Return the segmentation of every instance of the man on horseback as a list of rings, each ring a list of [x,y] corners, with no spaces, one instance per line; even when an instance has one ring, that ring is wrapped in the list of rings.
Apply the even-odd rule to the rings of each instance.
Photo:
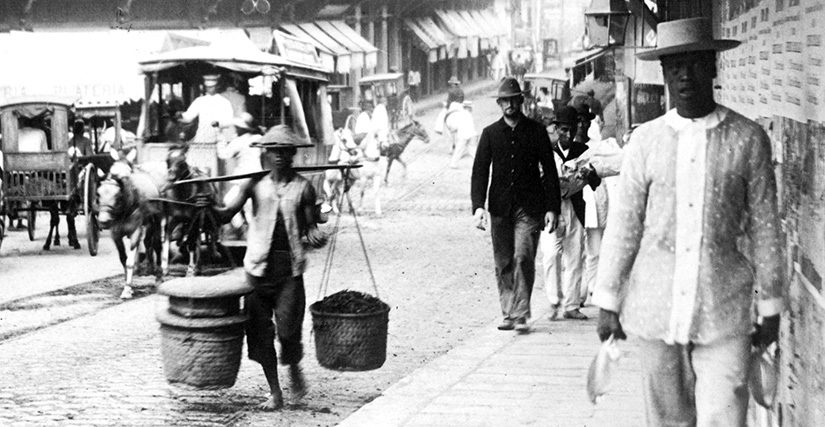
[[[253,147],[263,148],[262,160],[264,168],[272,170],[269,174],[251,179],[242,185],[237,197],[215,211],[224,223],[240,210],[248,199],[253,202],[255,214],[249,220],[248,247],[244,260],[247,281],[255,290],[245,300],[250,319],[246,326],[249,358],[261,364],[271,392],[270,397],[261,405],[264,410],[279,410],[284,404],[277,371],[278,358],[274,344],[276,329],[281,351],[280,364],[287,365],[291,392],[295,401],[306,394],[306,383],[299,365],[303,355],[302,326],[306,303],[303,276],[306,266],[306,258],[302,240],[304,236],[312,247],[322,247],[326,242],[326,237],[317,227],[317,216],[315,212],[316,196],[313,186],[307,179],[297,174],[291,166],[298,147],[311,147],[286,125],[278,125],[269,130]],[[272,322],[273,314],[278,328]]]

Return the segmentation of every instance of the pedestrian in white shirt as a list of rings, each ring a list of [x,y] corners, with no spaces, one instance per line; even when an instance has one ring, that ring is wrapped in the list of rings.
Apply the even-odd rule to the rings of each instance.
[[[372,132],[377,142],[379,147],[383,148],[388,146],[390,125],[389,118],[386,106],[386,99],[382,94],[376,97],[377,102],[373,110],[371,119],[373,128]]]
[[[240,117],[233,118],[229,123],[222,127],[222,136],[217,145],[217,156],[228,163],[227,171],[228,175],[237,175],[260,171],[262,170],[261,159],[261,149],[250,145],[261,140],[261,133],[253,124],[254,118],[248,113],[242,113]],[[231,223],[235,229],[241,228],[245,222],[244,216],[252,216],[252,204],[248,201],[244,209],[232,218]],[[232,181],[233,185],[226,193],[223,200],[225,204],[236,197],[240,188],[249,178]]]
[[[749,398],[747,376],[752,346],[763,348],[777,340],[784,295],[783,270],[784,258],[770,140],[759,124],[715,102],[713,85],[717,72],[716,52],[735,48],[740,41],[714,39],[710,18],[692,18],[659,23],[657,30],[657,48],[637,54],[641,60],[660,60],[666,85],[675,109],[638,127],[624,151],[617,196],[611,201],[592,303],[601,308],[597,331],[600,339],[625,339],[625,331],[639,338],[637,354],[640,360],[648,426],[745,426]],[[737,241],[748,237],[750,258],[740,251]]]

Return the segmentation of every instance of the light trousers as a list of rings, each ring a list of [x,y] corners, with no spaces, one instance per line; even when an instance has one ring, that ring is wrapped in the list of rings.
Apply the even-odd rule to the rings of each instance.
[[[600,247],[604,231],[604,228],[585,228],[584,251],[583,284],[581,297],[582,301],[586,301],[592,293],[595,287],[595,283],[599,258]]]
[[[545,289],[550,303],[555,306],[562,305],[565,311],[578,309],[583,300],[581,294],[582,283],[583,245],[584,228],[576,216],[570,199],[562,199],[558,229],[553,233],[542,232],[540,240],[544,282]]]
[[[669,345],[662,341],[640,340],[639,351],[643,377],[643,390],[646,407],[647,427],[745,427],[749,393],[747,385],[747,377],[751,340],[750,336],[726,338],[707,345]]]
[[[450,164],[450,168],[457,168],[459,162],[465,155],[469,155],[472,159],[474,155],[472,147],[473,138],[462,138],[454,137],[455,144],[454,145],[453,152]]]
[[[513,208],[510,214],[506,216],[490,216],[491,230],[495,269],[502,313],[504,318],[514,320],[522,318],[527,319],[531,316],[530,305],[535,276],[535,261],[538,238],[544,218],[529,214],[520,208]]]

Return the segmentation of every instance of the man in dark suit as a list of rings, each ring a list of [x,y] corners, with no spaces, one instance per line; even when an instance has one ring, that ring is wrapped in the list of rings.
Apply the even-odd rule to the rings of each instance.
[[[543,227],[548,232],[555,230],[560,209],[559,181],[548,134],[542,125],[524,116],[522,112],[523,93],[517,80],[508,76],[502,82],[497,94],[497,102],[503,113],[503,117],[482,131],[475,157],[471,181],[471,196],[476,227],[484,231],[486,222],[485,201],[488,205],[496,275],[503,319],[498,329],[525,332],[530,329],[526,322],[530,317],[530,301],[535,275],[535,257],[539,235]]]
[[[562,199],[559,226],[553,234],[542,234],[540,241],[545,289],[552,307],[551,320],[556,318],[563,309],[563,317],[568,319],[583,320],[588,318],[578,310],[582,302],[581,293],[583,255],[585,203],[580,189],[576,191],[565,189],[566,181],[562,177],[561,188]],[[553,122],[555,128],[554,135],[556,141],[552,143],[556,168],[561,169],[561,165],[566,161],[577,158],[588,149],[586,145],[575,140],[579,124],[579,116],[577,110],[568,106],[557,110]]]

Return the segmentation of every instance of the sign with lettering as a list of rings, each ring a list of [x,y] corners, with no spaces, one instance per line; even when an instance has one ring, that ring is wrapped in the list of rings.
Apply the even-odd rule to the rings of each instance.
[[[276,54],[295,62],[319,67],[323,67],[315,47],[310,41],[289,35],[277,30],[273,32],[276,50]]]

